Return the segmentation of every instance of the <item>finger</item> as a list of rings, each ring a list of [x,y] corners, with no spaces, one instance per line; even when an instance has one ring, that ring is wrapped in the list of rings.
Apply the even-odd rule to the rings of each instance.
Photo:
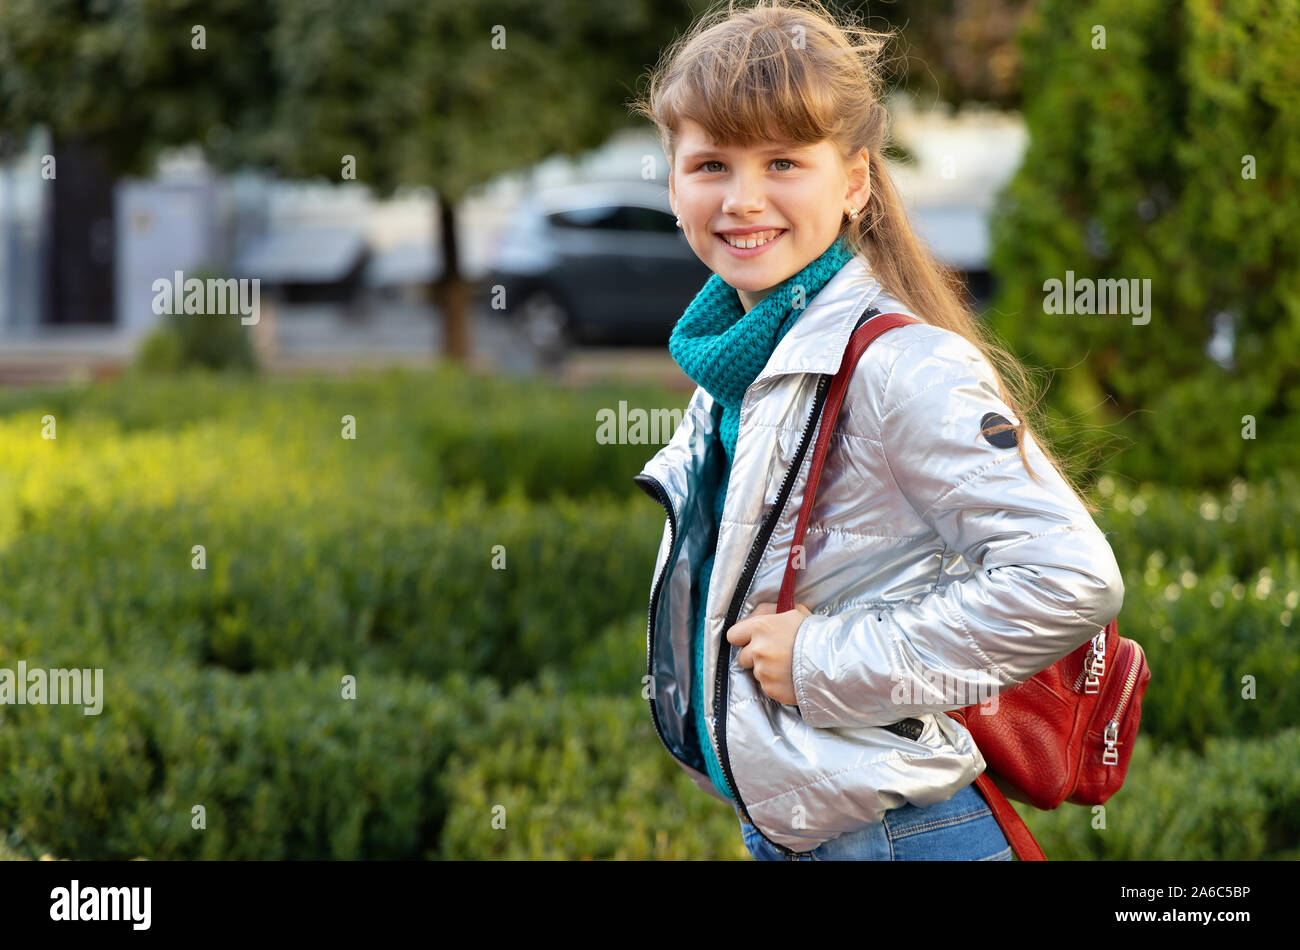
[[[743,647],[750,642],[752,635],[751,626],[747,620],[736,623],[727,631],[726,638],[731,644]]]
[[[737,657],[737,663],[743,668],[750,668],[754,665],[750,653],[750,647],[745,647],[738,652]]]
[[[757,605],[748,616],[756,616],[760,615],[773,614],[777,612],[777,604],[766,602]]]

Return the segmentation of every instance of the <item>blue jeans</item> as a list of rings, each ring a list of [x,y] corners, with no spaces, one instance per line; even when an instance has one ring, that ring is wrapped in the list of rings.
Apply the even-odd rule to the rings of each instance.
[[[908,804],[885,812],[882,822],[832,838],[811,851],[798,856],[795,860],[909,860],[1013,860],[1012,850],[986,801],[975,785],[971,784],[946,801],[922,809]],[[786,856],[761,836],[757,830],[740,816],[739,806],[734,806],[740,818],[745,847],[756,860],[786,860]]]

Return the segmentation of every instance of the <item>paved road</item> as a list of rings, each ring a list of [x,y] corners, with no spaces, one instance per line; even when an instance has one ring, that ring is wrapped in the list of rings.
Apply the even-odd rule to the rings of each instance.
[[[442,350],[442,326],[434,306],[398,301],[372,301],[354,308],[336,304],[298,305],[267,314],[254,330],[264,344],[272,334],[274,341],[267,364],[274,373],[315,371],[339,372],[396,365],[433,366]],[[472,365],[482,370],[515,375],[543,374],[569,385],[604,378],[653,382],[689,393],[694,387],[668,355],[665,347],[576,348],[558,362],[548,361],[538,354],[502,313],[478,307],[471,314]],[[37,337],[0,342],[0,385],[21,385],[109,378],[117,374],[133,355],[131,340],[100,327],[58,327]]]

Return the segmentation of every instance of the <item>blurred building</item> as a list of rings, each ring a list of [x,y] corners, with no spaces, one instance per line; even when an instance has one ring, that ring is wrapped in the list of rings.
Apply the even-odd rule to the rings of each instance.
[[[991,249],[990,221],[999,193],[1019,167],[1028,141],[1023,119],[1017,114],[970,107],[953,116],[943,109],[918,110],[910,99],[899,97],[892,101],[890,110],[894,137],[912,153],[915,163],[895,165],[891,171],[915,227],[940,262],[962,273],[973,298],[981,304],[988,300],[994,288],[989,264]]]

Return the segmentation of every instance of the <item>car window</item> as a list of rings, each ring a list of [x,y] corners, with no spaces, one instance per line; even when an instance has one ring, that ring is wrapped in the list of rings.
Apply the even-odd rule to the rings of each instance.
[[[674,233],[677,229],[675,221],[672,215],[650,208],[635,206],[626,206],[622,209],[626,229],[631,230],[661,233]]]
[[[606,206],[575,209],[552,213],[548,217],[552,224],[559,227],[576,228],[620,229],[618,223],[620,208],[616,206]]]
[[[555,212],[549,216],[550,222],[557,227],[662,233],[671,233],[677,230],[673,216],[655,209],[636,206],[603,206]]]

